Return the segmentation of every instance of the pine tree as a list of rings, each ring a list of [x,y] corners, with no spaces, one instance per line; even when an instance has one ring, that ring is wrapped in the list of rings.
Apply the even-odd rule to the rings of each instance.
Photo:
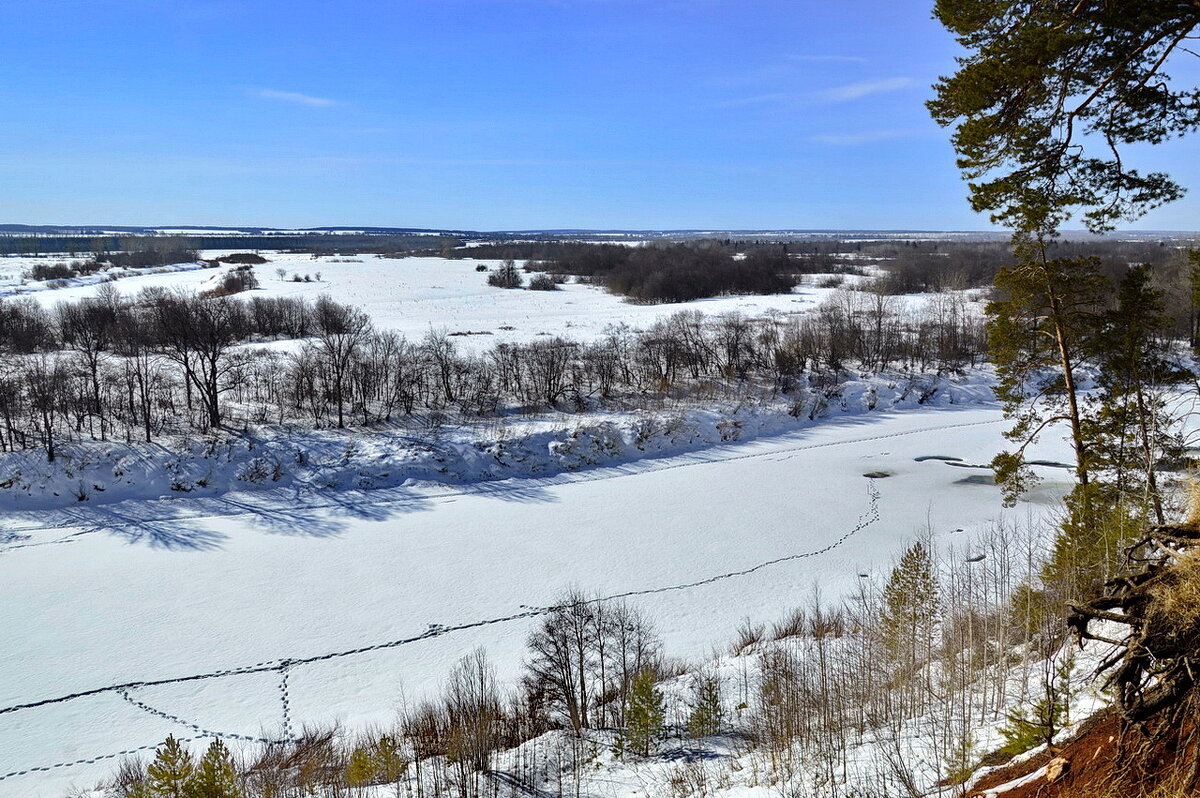
[[[940,612],[940,597],[931,557],[925,545],[919,542],[909,548],[892,571],[883,593],[883,609],[881,621],[882,640],[889,656],[908,675],[913,675],[932,651],[935,643]]]
[[[1174,321],[1165,313],[1162,294],[1152,286],[1153,273],[1149,264],[1129,268],[1118,285],[1116,306],[1105,314],[1103,329],[1097,339],[1098,384],[1099,388],[1093,422],[1097,465],[1112,474],[1111,481],[1123,499],[1141,507],[1160,525],[1166,521],[1155,469],[1163,455],[1174,454],[1174,442],[1167,433],[1170,423],[1162,394],[1164,389],[1182,382],[1192,375],[1175,364],[1170,354],[1169,332]]]
[[[1050,555],[1041,568],[1041,581],[1049,591],[1050,607],[1056,611],[1064,610],[1069,603],[1086,597],[1116,575],[1125,563],[1125,548],[1145,532],[1144,515],[1137,506],[1124,500],[1111,484],[1094,483],[1084,488],[1077,486],[1064,500],[1064,510]],[[1081,508],[1085,503],[1087,507],[1086,515]]]
[[[1048,251],[1062,224],[1080,210],[1084,224],[1094,232],[1109,230],[1183,194],[1183,188],[1162,172],[1143,173],[1131,167],[1121,148],[1141,142],[1153,144],[1196,130],[1200,117],[1195,87],[1172,78],[1176,59],[1187,59],[1187,43],[1200,23],[1200,10],[1194,4],[1078,2],[1074,0],[936,0],[934,14],[966,49],[955,74],[939,79],[928,108],[940,125],[956,127],[952,139],[975,211],[990,211],[992,220],[1014,230],[1014,251],[1019,265],[996,276],[1001,299],[989,306],[989,349],[1000,379],[998,393],[1015,425],[1008,435],[1019,447],[996,458],[993,467],[1010,503],[1033,477],[1022,461],[1021,451],[1045,426],[1060,420],[1070,422],[1082,524],[1093,522],[1089,491],[1094,443],[1076,397],[1075,373],[1098,314],[1093,295],[1102,287],[1094,259],[1049,258]],[[1051,366],[1051,380],[1036,379],[1037,369]]]
[[[351,754],[346,769],[346,782],[353,787],[365,786],[372,783],[376,777],[375,766],[369,751],[362,747],[355,747]]]
[[[1002,452],[993,461],[996,477],[1008,505],[1033,484],[1034,476],[1024,462],[1024,451],[1049,425],[1063,420],[1069,424],[1076,462],[1075,471],[1077,485],[1087,485],[1091,478],[1091,442],[1077,390],[1078,370],[1095,350],[1094,342],[1102,320],[1101,312],[1112,287],[1099,272],[1096,258],[1054,259],[1046,257],[1046,240],[1027,236],[1015,246],[1019,263],[996,274],[997,298],[986,307],[989,356],[995,365],[998,379],[996,394],[1003,404],[1005,416],[1013,425],[1004,436],[1016,445],[1015,450]]]
[[[1041,744],[1051,745],[1055,736],[1069,723],[1070,676],[1074,666],[1074,658],[1069,656],[1056,665],[1052,659],[1045,662],[1046,671],[1041,685],[1040,695],[1030,704],[1019,707],[1007,716],[1007,724],[999,730],[1005,741],[1000,751],[1014,756]]]
[[[1183,195],[1182,188],[1163,173],[1135,170],[1127,148],[1140,142],[1153,144],[1197,130],[1200,113],[1189,72],[1172,68],[1188,58],[1190,42],[1200,21],[1200,9],[1193,3],[1151,2],[1080,2],[1076,0],[936,0],[934,13],[965,49],[954,75],[940,78],[928,107],[941,126],[956,126],[953,141],[975,211],[991,212],[993,221],[1017,230],[1055,230],[1078,209],[1084,211],[1082,221],[1093,231],[1105,230]]]
[[[195,767],[192,756],[173,736],[169,736],[156,751],[155,760],[147,767],[147,784],[150,794],[156,798],[192,798],[189,794],[189,786],[195,772]]]
[[[642,756],[648,756],[655,740],[662,731],[665,715],[662,696],[655,685],[655,673],[648,669],[640,672],[633,678],[625,711],[626,725],[618,739],[618,753],[630,752]]]
[[[191,798],[244,798],[244,793],[239,784],[237,768],[228,749],[221,740],[213,740],[201,760],[191,781],[187,794]]]
[[[392,783],[397,782],[406,771],[408,763],[404,756],[397,739],[389,735],[383,735],[373,744],[371,752],[377,775],[383,782]]]
[[[724,721],[723,712],[720,696],[720,684],[716,678],[706,677],[698,680],[696,691],[696,703],[689,716],[687,723],[688,736],[699,739],[720,733]]]
[[[384,783],[395,783],[402,777],[408,766],[397,739],[388,735],[383,735],[365,745],[355,747],[352,752],[346,770],[346,781],[351,786],[361,786]]]

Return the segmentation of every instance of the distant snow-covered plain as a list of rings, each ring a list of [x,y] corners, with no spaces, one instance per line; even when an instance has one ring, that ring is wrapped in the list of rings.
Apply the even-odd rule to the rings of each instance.
[[[91,786],[114,768],[119,752],[209,730],[271,738],[305,723],[388,724],[399,705],[435,691],[454,660],[482,645],[508,684],[520,672],[524,639],[537,620],[526,614],[550,604],[568,586],[603,596],[687,584],[783,559],[753,573],[629,599],[656,621],[668,654],[699,662],[726,646],[741,618],[774,621],[816,589],[833,600],[853,589],[862,574],[880,574],[924,526],[939,544],[969,551],[972,535],[1001,520],[1036,513],[1067,488],[1068,471],[1040,466],[1045,483],[1014,510],[1004,510],[986,470],[960,467],[986,463],[1003,445],[1000,411],[986,389],[986,375],[974,375],[925,406],[901,403],[872,411],[852,404],[812,423],[781,416],[752,440],[658,452],[656,457],[623,456],[597,465],[541,475],[446,482],[411,480],[374,489],[301,485],[200,497],[140,498],[10,512],[0,523],[0,590],[4,643],[0,650],[0,795],[59,798],[70,786]],[[831,291],[805,286],[776,297],[729,297],[679,306],[634,306],[591,286],[568,284],[560,293],[488,289],[473,260],[349,258],[350,262],[268,254],[272,262],[255,268],[266,294],[314,297],[321,293],[363,307],[379,325],[418,338],[430,330],[492,333],[456,338],[473,346],[559,334],[587,340],[614,322],[642,326],[683,307],[709,312],[788,313],[814,308]],[[208,269],[125,277],[114,284],[124,294],[148,285],[196,287],[213,275]],[[106,687],[204,674],[213,677],[113,691],[8,712],[4,709]],[[26,292],[46,305],[95,292],[93,284]],[[1033,456],[1051,461],[1069,458],[1065,444],[1049,437]],[[411,639],[403,644],[284,667],[287,662]],[[365,436],[356,462],[389,455]],[[320,282],[291,282],[292,275],[319,273]],[[960,458],[960,466],[925,458],[931,455]]]
[[[386,258],[370,255],[313,258],[309,256],[266,252],[271,262],[254,267],[261,285],[256,295],[314,298],[322,294],[365,309],[379,328],[396,330],[417,340],[432,330],[466,334],[456,338],[463,348],[482,349],[496,342],[527,341],[556,334],[585,341],[602,334],[607,325],[623,323],[642,327],[682,309],[713,313],[738,312],[748,315],[799,312],[816,306],[834,290],[802,284],[791,295],[722,297],[681,304],[639,305],[630,303],[595,286],[570,283],[555,291],[504,290],[486,286],[486,274],[475,271],[477,266],[495,267],[500,261],[438,258]],[[59,259],[0,258],[0,298],[26,295],[47,306],[93,294],[102,278],[98,274],[68,281],[65,287],[51,288],[45,283],[21,283],[19,275],[35,263],[52,263]],[[121,294],[131,295],[148,286],[197,289],[213,278],[214,270],[183,264],[148,274],[127,271],[113,284]],[[230,251],[202,252],[205,258],[216,258]],[[284,279],[277,276],[277,269],[284,269]]]

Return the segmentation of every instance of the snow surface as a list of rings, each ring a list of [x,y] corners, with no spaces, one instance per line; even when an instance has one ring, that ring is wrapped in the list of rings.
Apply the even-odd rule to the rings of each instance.
[[[116,684],[149,681],[318,655],[421,635],[433,625],[456,626],[546,606],[568,585],[606,595],[689,582],[828,546],[853,528],[870,509],[870,486],[879,491],[879,519],[832,551],[704,586],[632,599],[658,622],[669,654],[700,660],[727,643],[742,616],[772,621],[798,602],[815,583],[830,597],[846,593],[861,572],[880,571],[928,519],[939,541],[958,543],[1002,515],[996,487],[961,481],[976,472],[917,457],[936,453],[984,463],[1002,446],[998,409],[957,405],[937,409],[851,415],[772,437],[674,456],[542,477],[447,485],[420,483],[367,491],[344,489],[315,495],[288,489],[71,507],[54,514],[10,513],[6,531],[23,537],[0,555],[0,602],[9,621],[0,662],[0,708]],[[485,647],[505,681],[520,672],[523,641],[534,620],[525,618],[420,639],[411,644],[293,667],[289,673],[291,723],[339,720],[351,725],[389,722],[402,695],[412,699],[433,691],[455,660],[479,645]],[[152,744],[190,729],[136,707],[113,692],[0,715],[0,774]],[[258,737],[277,735],[283,718],[277,671],[136,689],[136,700],[207,729]],[[59,796],[69,784],[89,785],[111,770],[109,761],[0,780],[0,795]],[[1052,495],[1066,487],[1066,472],[1043,468],[1051,480],[1040,495]],[[1048,445],[1038,455],[1061,459],[1065,453]],[[862,474],[880,470],[892,476],[868,481]]]
[[[834,601],[865,573],[879,574],[928,521],[938,542],[963,549],[973,534],[1006,515],[1036,513],[1065,490],[1070,476],[1063,469],[1039,468],[1047,482],[1013,511],[1005,511],[986,471],[916,457],[958,457],[965,465],[985,463],[1003,446],[1000,413],[981,373],[948,386],[923,406],[900,378],[856,381],[815,424],[773,406],[662,411],[647,434],[647,416],[615,413],[545,418],[451,430],[377,429],[370,434],[264,431],[170,451],[162,446],[69,447],[53,469],[35,453],[4,458],[0,495],[0,596],[5,644],[0,653],[0,796],[60,798],[72,786],[90,786],[113,771],[121,752],[211,730],[255,738],[280,736],[285,722],[281,663],[390,643],[394,645],[286,668],[287,719],[294,730],[306,723],[341,721],[351,727],[392,722],[397,706],[435,691],[456,659],[482,645],[507,684],[516,678],[535,613],[571,586],[604,596],[683,585],[781,560],[751,573],[629,599],[656,621],[669,655],[704,663],[727,645],[742,618],[775,621],[817,586]],[[617,322],[643,327],[681,308],[760,315],[808,311],[833,292],[808,286],[774,297],[726,297],[683,305],[633,305],[592,286],[572,284],[555,293],[488,288],[472,260],[324,258],[266,253],[273,262],[255,267],[265,295],[314,297],[321,293],[365,308],[378,326],[418,338],[430,330],[492,333],[454,338],[468,348],[559,334],[586,341]],[[124,294],[152,285],[197,288],[215,274],[191,264],[124,277],[114,284]],[[81,280],[28,293],[45,305],[94,293],[97,283]],[[102,688],[208,674],[221,676],[115,690],[5,713],[8,708]],[[1066,445],[1049,435],[1033,458],[1069,460]],[[317,274],[321,282],[290,282],[291,274]],[[2,259],[0,271],[20,271],[19,259]]]

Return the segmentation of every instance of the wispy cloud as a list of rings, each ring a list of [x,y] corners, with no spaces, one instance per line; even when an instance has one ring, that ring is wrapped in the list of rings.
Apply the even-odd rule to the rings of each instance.
[[[329,107],[338,105],[337,101],[331,99],[295,92],[282,91],[270,89],[258,89],[251,92],[253,96],[264,99],[312,107]]]
[[[814,135],[807,137],[807,141],[815,143],[836,146],[853,146],[872,143],[906,137],[911,135],[911,131],[897,130],[874,130],[868,131]]]
[[[787,91],[763,92],[718,100],[708,105],[708,108],[722,109],[741,108],[772,105],[777,106],[793,106],[797,107],[814,103],[847,102],[877,94],[905,89],[917,85],[917,81],[907,77],[896,77],[880,80],[855,82],[816,91]]]
[[[897,77],[883,80],[859,82],[834,87],[821,92],[820,96],[825,100],[839,102],[856,100],[870,95],[904,89],[916,85],[916,81],[906,77]]]
[[[733,88],[757,85],[779,84],[784,81],[795,82],[813,69],[812,65],[823,64],[829,66],[860,64],[868,63],[868,59],[862,56],[823,54],[787,54],[771,63],[755,68],[746,69],[719,77],[712,81],[713,85],[725,88]]]

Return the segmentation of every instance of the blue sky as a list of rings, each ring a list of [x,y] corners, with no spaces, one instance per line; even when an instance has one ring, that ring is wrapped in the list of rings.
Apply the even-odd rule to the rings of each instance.
[[[34,223],[333,225],[378,225],[491,229],[552,228],[858,228],[987,229],[987,220],[970,212],[946,133],[929,120],[923,105],[937,76],[954,70],[955,44],[930,16],[931,0],[445,0],[234,2],[227,0],[28,0],[0,5],[0,101],[0,221]],[[1193,138],[1142,152],[1140,163],[1167,170],[1200,193],[1200,165]],[[1198,201],[1191,196],[1140,221],[1142,229],[1197,229]]]

